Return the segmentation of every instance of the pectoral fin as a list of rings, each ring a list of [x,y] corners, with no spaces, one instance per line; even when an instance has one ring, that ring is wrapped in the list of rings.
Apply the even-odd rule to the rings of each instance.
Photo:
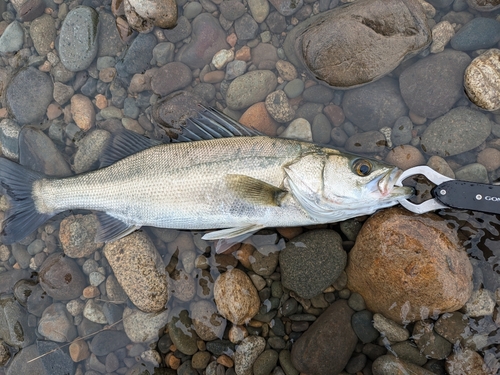
[[[233,174],[226,175],[226,183],[228,188],[238,195],[239,198],[257,205],[276,206],[280,206],[282,199],[287,193],[287,191],[257,179],[245,175]]]
[[[99,223],[99,226],[96,233],[95,242],[111,242],[119,239],[127,235],[140,228],[140,226],[132,225],[127,224],[120,220],[109,215],[104,212],[98,212],[97,215]]]

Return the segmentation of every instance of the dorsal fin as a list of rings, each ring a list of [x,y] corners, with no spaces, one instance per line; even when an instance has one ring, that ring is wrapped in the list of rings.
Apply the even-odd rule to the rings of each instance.
[[[218,138],[224,138],[236,136],[258,136],[263,134],[253,128],[249,128],[239,123],[212,107],[207,107],[200,105],[202,109],[198,113],[196,117],[188,118],[186,126],[176,141],[181,142],[203,140]]]
[[[161,144],[161,142],[156,140],[150,139],[134,132],[129,130],[122,130],[112,138],[108,144],[106,149],[100,159],[100,168],[106,167],[124,158],[154,146]]]

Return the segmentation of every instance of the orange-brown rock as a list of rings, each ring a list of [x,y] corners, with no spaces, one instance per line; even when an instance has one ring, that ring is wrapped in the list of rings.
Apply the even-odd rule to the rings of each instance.
[[[249,107],[243,114],[238,122],[246,126],[251,127],[267,135],[272,136],[276,136],[276,132],[279,125],[268,113],[264,102],[258,102]]]
[[[385,161],[390,164],[394,165],[404,170],[405,170],[418,165],[425,165],[425,159],[421,152],[416,147],[409,145],[401,145],[392,149],[386,156]]]
[[[81,361],[89,357],[90,353],[88,345],[86,341],[82,339],[78,339],[76,340],[70,344],[69,348],[69,352],[72,360],[76,363]]]
[[[424,319],[436,313],[452,312],[461,308],[468,300],[472,291],[472,266],[464,249],[458,239],[456,231],[448,227],[445,221],[434,213],[416,215],[400,207],[379,212],[366,221],[357,238],[356,243],[349,255],[347,271],[349,289],[362,295],[369,311],[381,313],[386,317],[400,323]]]
[[[220,314],[228,320],[235,324],[243,324],[249,322],[251,318],[255,316],[259,310],[260,306],[260,300],[256,289],[250,278],[242,271],[238,269],[230,269],[218,277],[214,286],[214,299]]]

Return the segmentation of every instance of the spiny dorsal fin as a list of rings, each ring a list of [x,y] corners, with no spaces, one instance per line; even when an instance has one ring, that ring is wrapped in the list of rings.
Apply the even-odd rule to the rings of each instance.
[[[263,134],[254,129],[246,127],[212,107],[207,107],[200,105],[202,108],[198,113],[196,117],[189,118],[187,121],[187,126],[183,130],[182,134],[178,137],[177,142],[181,142],[203,140],[218,138],[224,138],[236,136],[258,136]]]
[[[106,167],[124,158],[144,150],[160,144],[162,143],[159,141],[147,138],[130,130],[123,130],[116,134],[110,141],[105,151],[101,157],[100,169]]]
[[[245,175],[233,174],[228,174],[226,177],[226,183],[229,189],[239,196],[243,200],[250,202],[257,205],[274,206],[279,206],[283,198],[287,193],[287,191],[257,179]]]

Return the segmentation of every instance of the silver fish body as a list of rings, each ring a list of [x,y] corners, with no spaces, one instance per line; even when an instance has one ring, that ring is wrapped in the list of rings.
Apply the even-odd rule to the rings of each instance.
[[[379,209],[397,204],[397,200],[411,195],[411,189],[404,187],[395,187],[394,183],[401,172],[398,168],[369,159],[342,153],[336,150],[301,141],[260,136],[242,136],[157,145],[138,152],[101,169],[65,178],[50,178],[27,171],[27,181],[13,175],[20,166],[5,159],[0,160],[0,182],[6,189],[13,207],[7,214],[3,227],[2,238],[4,243],[16,242],[44,221],[59,212],[72,209],[85,209],[98,211],[101,225],[96,241],[110,241],[119,238],[142,226],[194,230],[221,229],[204,235],[204,239],[241,239],[264,227],[298,226],[339,221],[361,215],[370,214]],[[32,214],[25,212],[31,206]],[[19,225],[25,225],[22,231]]]

